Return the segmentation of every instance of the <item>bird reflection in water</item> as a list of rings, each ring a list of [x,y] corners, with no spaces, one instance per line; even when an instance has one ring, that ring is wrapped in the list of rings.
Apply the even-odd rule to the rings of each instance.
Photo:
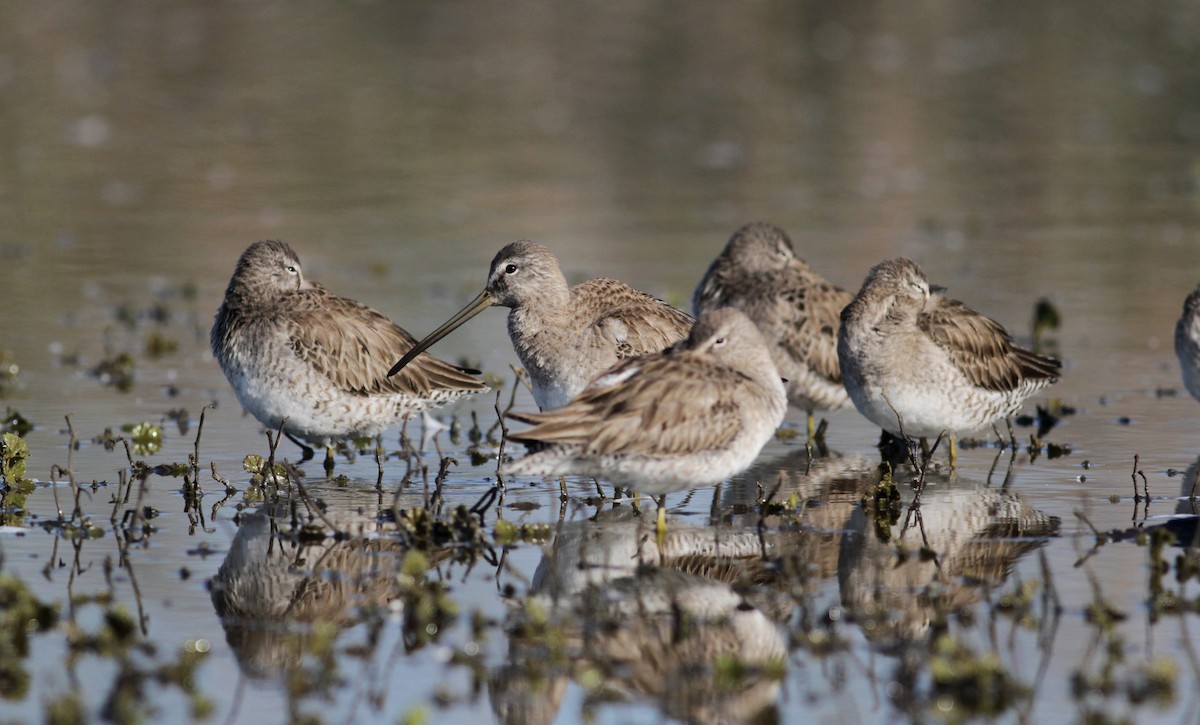
[[[310,639],[316,635],[318,625],[322,632],[339,631],[366,620],[368,612],[385,610],[395,591],[395,573],[404,554],[400,542],[372,536],[376,520],[362,515],[357,524],[338,521],[356,534],[342,540],[316,536],[310,541],[279,533],[277,521],[286,526],[289,518],[279,506],[266,505],[258,511],[241,513],[241,524],[222,565],[211,582],[211,599],[244,675],[256,680],[282,675],[299,665]]]
[[[763,716],[774,708],[786,664],[786,643],[780,627],[742,594],[771,577],[761,538],[752,530],[673,525],[660,548],[653,531],[615,510],[610,518],[566,524],[546,551],[534,577],[530,596],[505,625],[510,635],[508,662],[493,671],[490,683],[493,709],[503,722],[552,722],[570,678],[583,686],[591,703],[648,700],[657,703],[668,716],[691,722],[741,722]]]

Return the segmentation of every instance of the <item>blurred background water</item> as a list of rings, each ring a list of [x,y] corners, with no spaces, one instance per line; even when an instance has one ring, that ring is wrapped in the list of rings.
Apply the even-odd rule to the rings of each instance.
[[[31,475],[42,479],[64,453],[65,414],[83,437],[185,407],[192,424],[210,401],[201,456],[233,475],[245,454],[262,449],[256,421],[243,415],[207,348],[207,331],[239,252],[256,239],[283,238],[296,248],[311,278],[377,308],[420,337],[481,289],[491,256],[508,241],[528,236],[553,247],[571,280],[611,275],[687,308],[693,286],[734,228],[760,218],[788,229],[800,254],[833,282],[855,290],[870,265],[890,256],[912,256],[938,284],[1028,340],[1034,301],[1046,296],[1063,314],[1056,338],[1066,373],[1049,394],[1079,410],[1050,436],[1073,449],[1064,460],[1019,458],[1015,486],[1035,506],[1062,520],[1061,536],[1091,533],[1072,514],[1082,508],[1102,530],[1130,524],[1132,455],[1139,453],[1154,494],[1177,495],[1181,472],[1196,460],[1200,408],[1180,387],[1170,338],[1183,298],[1200,280],[1200,5],[1189,2],[790,3],[625,0],[557,5],[529,2],[192,2],[0,3],[0,353],[21,371],[3,400],[33,421]],[[150,589],[158,622],[199,617],[221,639],[203,583],[221,562],[189,556],[196,532],[166,526],[142,556],[161,579]],[[492,310],[433,349],[503,375],[515,360],[499,312]],[[852,411],[831,416],[830,446],[851,455],[872,455],[876,432]],[[139,360],[133,390],[120,393],[87,373],[101,360],[123,350]],[[45,540],[1,538],[6,568],[37,579]],[[1102,571],[1114,588],[1145,577],[1142,550],[1110,553]],[[81,478],[113,479],[123,459],[86,445],[75,462]],[[1060,584],[1077,628],[1090,585],[1078,574]],[[466,500],[487,488],[487,465],[455,472]],[[967,451],[961,477],[982,482],[994,451]],[[497,610],[493,585],[467,582],[461,595],[477,606]],[[1068,537],[1047,549],[1065,578],[1079,552]],[[1062,677],[1039,693],[1039,708],[1054,712],[1069,696]],[[267,695],[247,699],[237,714],[249,720],[278,710]],[[188,434],[169,434],[163,460],[180,460],[192,447]],[[655,708],[600,711],[602,718],[657,720]],[[679,496],[672,514],[706,514],[708,501]],[[423,681],[391,709],[428,701],[433,682]],[[373,483],[374,463],[363,459],[338,470]],[[512,560],[530,576],[540,552],[525,546]],[[228,688],[235,670],[209,667],[205,683]],[[153,332],[178,345],[157,358],[146,353]],[[476,702],[445,712],[462,722],[489,708]],[[237,527],[217,525],[216,548],[226,548]],[[1197,704],[1182,698],[1170,714],[1186,720]],[[886,707],[845,718],[887,721]],[[182,561],[199,574],[183,584],[174,575]],[[150,632],[167,644],[177,631],[162,623]],[[548,509],[527,518],[552,521],[550,493],[538,492]],[[790,720],[803,710],[785,696],[779,705]],[[580,715],[578,698],[560,712],[566,722]],[[764,459],[795,449],[776,442]],[[474,405],[481,419],[493,414],[486,400]],[[160,509],[180,508],[168,490]]]

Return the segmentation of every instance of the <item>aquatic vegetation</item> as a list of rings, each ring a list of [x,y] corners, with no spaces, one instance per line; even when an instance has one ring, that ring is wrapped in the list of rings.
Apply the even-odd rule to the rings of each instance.
[[[1036,302],[1033,313],[1031,326],[1032,330],[1033,350],[1039,353],[1056,353],[1058,349],[1057,341],[1047,337],[1048,333],[1056,331],[1061,327],[1061,314],[1059,310],[1050,299],[1043,297]]]
[[[280,463],[269,463],[267,459],[257,454],[249,454],[244,457],[242,464],[244,471],[253,474],[250,485],[260,485],[269,478],[282,482],[287,482],[295,469]]]
[[[134,452],[140,455],[152,455],[158,453],[163,444],[163,432],[161,427],[155,424],[147,422],[121,425],[121,430],[129,434],[130,439]]]
[[[943,712],[951,708],[962,711],[955,713],[954,720],[964,720],[974,717],[995,717],[1018,705],[1021,701],[1029,696],[1028,688],[1016,682],[996,653],[987,651],[979,653],[966,643],[947,634],[942,634],[933,641],[929,667],[933,682],[933,697],[938,700],[936,707]]]
[[[91,656],[112,660],[117,669],[101,711],[104,719],[124,723],[135,723],[150,719],[159,713],[146,694],[151,687],[176,687],[186,696],[192,719],[204,719],[213,712],[213,700],[199,689],[196,679],[197,670],[207,657],[208,645],[206,641],[190,641],[181,646],[173,660],[160,661],[156,655],[156,649],[144,639],[137,618],[121,606],[101,597],[90,604],[104,607],[97,628],[89,630],[78,623],[78,611],[66,624],[65,636],[68,646],[65,665],[72,672],[84,656]]]
[[[18,411],[12,407],[6,406],[4,417],[0,422],[0,433],[6,432],[10,432],[22,437],[26,436],[33,428],[33,424]]]
[[[30,455],[29,448],[23,439],[17,434],[5,431],[0,438],[0,476],[8,485],[13,486],[26,481],[26,462]]]
[[[430,563],[426,556],[417,550],[406,555],[396,576],[397,598],[401,606],[403,640],[406,651],[411,652],[439,639],[443,631],[456,623],[460,607],[450,595],[446,583],[429,577]]]
[[[496,544],[502,546],[511,546],[521,542],[538,544],[547,542],[551,537],[553,533],[552,527],[546,524],[514,524],[504,519],[497,519],[493,533],[493,537]]]
[[[178,351],[179,347],[178,341],[158,330],[154,330],[147,335],[144,342],[144,352],[147,357],[151,359],[157,359]]]
[[[100,380],[102,384],[116,388],[119,392],[129,392],[133,386],[136,367],[136,361],[127,353],[122,352],[105,357],[91,370],[91,374]]]
[[[35,491],[35,484],[26,477],[26,462],[29,456],[28,446],[17,434],[6,432],[0,436],[0,498],[0,524],[9,525],[19,525],[25,514],[26,497]]]
[[[12,353],[7,350],[0,349],[0,396],[2,396],[11,388],[17,384],[20,372],[20,367],[14,359]]]
[[[8,574],[0,573],[0,698],[11,700],[23,699],[28,691],[30,676],[24,667],[24,660],[30,655],[30,636],[51,631],[58,621],[58,609],[55,605],[43,602],[33,595],[24,583]]]
[[[35,484],[26,477],[27,460],[31,454],[24,440],[15,433],[5,432],[0,437],[0,494],[0,524],[9,525],[19,525],[25,514],[27,496],[34,492]]]

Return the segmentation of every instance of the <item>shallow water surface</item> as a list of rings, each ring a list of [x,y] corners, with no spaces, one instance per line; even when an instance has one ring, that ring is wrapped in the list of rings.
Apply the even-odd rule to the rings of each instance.
[[[1188,3],[805,5],[769,2],[584,5],[547,10],[531,3],[193,5],[182,3],[8,5],[0,10],[0,87],[11,101],[0,115],[0,351],[3,403],[30,420],[28,474],[37,485],[0,528],[3,587],[57,607],[57,621],[30,630],[28,654],[6,657],[30,677],[1,691],[6,718],[35,721],[77,705],[90,716],[276,723],[290,720],[448,722],[999,721],[1194,722],[1200,714],[1193,551],[1186,523],[1175,523],[1175,544],[1156,533],[1174,513],[1192,514],[1200,407],[1181,387],[1171,339],[1183,300],[1200,279],[1200,14]],[[998,448],[989,432],[962,450],[956,471],[936,456],[917,508],[907,463],[882,487],[877,431],[853,411],[829,414],[828,450],[809,456],[796,410],[753,468],[723,485],[669,496],[669,539],[655,545],[652,503],[600,497],[592,481],[514,482],[496,499],[497,398],[488,393],[440,413],[452,426],[414,458],[402,456],[398,430],[384,436],[382,474],[371,450],[338,460],[334,481],[306,462],[301,486],[254,482],[242,460],[270,454],[267,435],[239,406],[208,349],[208,329],[238,254],[257,238],[284,238],[299,252],[309,278],[381,310],[420,337],[481,289],[491,255],[510,240],[530,236],[553,247],[571,280],[611,275],[687,308],[693,286],[736,227],[757,218],[785,227],[804,258],[836,284],[855,289],[872,263],[901,254],[1028,344],[1035,301],[1050,299],[1063,323],[1047,335],[1065,375],[1026,406],[1069,410],[1039,443],[1019,425],[1020,450]],[[510,398],[515,361],[500,310],[486,311],[432,350],[483,369]],[[163,425],[163,448],[150,455],[103,444],[142,421]],[[296,463],[299,451],[285,440],[275,455]],[[533,409],[529,393],[518,387],[514,406]],[[120,390],[121,354],[133,373]]]

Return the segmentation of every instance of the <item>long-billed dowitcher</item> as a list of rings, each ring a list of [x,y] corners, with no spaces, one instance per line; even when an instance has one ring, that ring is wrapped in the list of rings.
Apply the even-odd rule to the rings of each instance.
[[[333,468],[331,444],[338,439],[373,436],[412,413],[486,389],[486,385],[463,369],[424,354],[398,378],[386,375],[385,362],[410,350],[415,339],[380,313],[352,299],[337,296],[304,277],[298,257],[288,245],[279,241],[260,241],[249,246],[238,261],[211,331],[211,348],[242,405],[266,426],[282,429],[305,450],[306,460],[313,452],[299,440],[326,448],[325,468]]]
[[[701,316],[687,339],[662,352],[629,360],[599,377],[565,407],[537,414],[508,414],[535,427],[509,435],[514,440],[531,443],[534,451],[506,467],[509,475],[552,476],[571,474],[600,477],[659,497],[659,531],[665,530],[665,494],[677,490],[714,484],[747,468],[778,427],[786,412],[787,396],[764,339],[751,321],[739,310],[724,307]]]
[[[943,288],[931,287],[919,265],[899,257],[874,266],[854,299],[842,312],[838,349],[843,381],[853,403],[864,416],[890,433],[926,438],[949,433],[952,464],[955,459],[955,436],[1012,416],[1028,396],[1058,379],[1061,362],[1018,347],[1000,324],[943,295]]]
[[[1182,379],[1186,388],[1195,399],[1200,400],[1200,285],[1185,300],[1181,317],[1176,324],[1175,333],[1175,350],[1181,366]]]
[[[546,246],[525,239],[503,247],[492,261],[485,290],[448,321],[428,335],[393,366],[389,376],[404,368],[415,356],[491,305],[509,307],[508,329],[515,351],[530,376],[534,400],[542,411],[564,406],[598,375],[624,359],[662,350],[685,337],[692,324],[692,317],[660,300],[613,279],[594,279],[570,288],[555,257]]]
[[[851,406],[838,363],[837,342],[841,311],[853,298],[852,294],[829,283],[803,260],[796,257],[791,240],[781,228],[762,222],[745,224],[735,232],[696,288],[693,300],[693,312],[698,316],[710,310],[725,306],[740,308],[753,320],[767,341],[780,375],[786,380],[789,402],[807,413],[808,439],[814,438],[814,411],[843,409]]]

